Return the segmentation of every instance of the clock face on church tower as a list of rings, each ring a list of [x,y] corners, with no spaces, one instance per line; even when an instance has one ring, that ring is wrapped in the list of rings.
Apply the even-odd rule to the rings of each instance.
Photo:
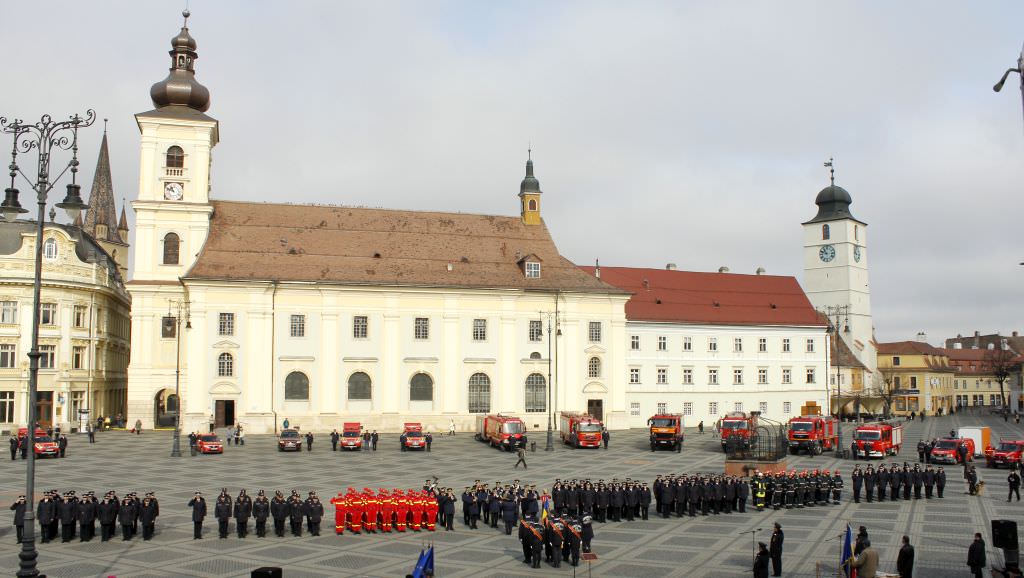
[[[819,258],[824,262],[831,262],[835,257],[836,253],[835,248],[831,245],[825,245],[820,248],[819,253]]]
[[[177,201],[182,199],[183,193],[183,185],[180,183],[174,182],[170,182],[165,184],[165,190],[164,195],[165,199]]]
[[[855,262],[860,262],[861,258],[861,250],[859,246],[855,246],[853,251],[853,255]]]

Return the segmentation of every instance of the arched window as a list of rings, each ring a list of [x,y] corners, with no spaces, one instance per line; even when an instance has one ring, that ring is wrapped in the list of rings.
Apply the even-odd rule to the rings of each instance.
[[[528,376],[525,383],[525,411],[531,413],[542,413],[546,411],[546,380],[541,374],[533,373]]]
[[[541,353],[537,352],[531,352],[530,357],[531,360],[538,360],[542,359]]]
[[[597,378],[601,377],[601,362],[600,358],[596,357],[591,357],[588,362],[588,377],[593,378]]]
[[[177,234],[172,232],[165,235],[164,239],[163,254],[163,264],[175,265],[179,264],[179,255],[180,239]]]
[[[301,372],[296,371],[291,373],[286,377],[285,384],[285,400],[307,401],[309,398],[309,381],[307,376]]]
[[[370,377],[365,372],[356,372],[351,375],[348,380],[348,400],[372,400],[372,390]]]
[[[166,168],[183,168],[184,162],[184,153],[182,148],[177,146],[172,146],[168,148],[166,155]]]
[[[50,238],[45,241],[43,246],[44,252],[44,257],[47,259],[57,259],[57,244],[56,239]]]
[[[822,227],[822,239],[825,240],[829,240],[830,238],[830,226],[827,224],[823,224]]]
[[[229,377],[233,376],[233,356],[229,353],[220,353],[218,357],[218,377]]]
[[[468,387],[468,409],[470,413],[488,413],[490,410],[490,379],[485,373],[475,373],[469,378]]]
[[[536,211],[537,209],[537,204],[536,200],[532,199],[531,198],[528,202],[528,210],[532,211]]]
[[[410,401],[433,401],[433,381],[431,377],[424,373],[416,373],[410,381]]]
[[[857,225],[855,225],[854,230],[855,236],[854,234],[855,240],[855,241],[859,241],[859,226]]]

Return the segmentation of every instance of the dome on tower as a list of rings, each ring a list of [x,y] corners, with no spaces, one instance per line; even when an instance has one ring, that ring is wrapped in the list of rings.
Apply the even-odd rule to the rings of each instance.
[[[845,219],[857,220],[851,213],[849,208],[852,203],[852,198],[848,191],[837,185],[831,184],[820,191],[815,199],[815,203],[818,207],[818,213],[813,219],[807,222],[808,223],[831,221]]]
[[[185,22],[180,31],[171,41],[172,49],[169,53],[172,60],[170,71],[167,77],[151,87],[150,93],[154,106],[158,108],[175,105],[185,106],[204,113],[210,106],[210,95],[208,90],[195,79],[194,63],[198,56],[196,50],[197,44],[190,34],[187,25],[187,20],[190,14],[186,9],[183,13]]]
[[[526,166],[526,175],[522,182],[521,181],[520,193],[540,193],[541,191],[538,179],[534,175],[534,169],[532,159],[528,159]]]

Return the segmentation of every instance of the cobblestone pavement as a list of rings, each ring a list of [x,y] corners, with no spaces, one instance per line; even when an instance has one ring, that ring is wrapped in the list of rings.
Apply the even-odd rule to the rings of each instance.
[[[49,577],[212,577],[247,576],[251,569],[266,565],[284,566],[287,577],[350,576],[401,577],[410,571],[424,543],[435,543],[438,577],[481,577],[573,575],[572,567],[531,569],[523,565],[516,537],[486,527],[473,531],[463,526],[458,512],[455,532],[322,536],[216,539],[216,521],[208,516],[203,541],[193,541],[187,502],[197,488],[211,501],[223,486],[235,496],[240,488],[307,492],[315,489],[325,499],[347,487],[418,488],[431,474],[458,491],[475,480],[509,482],[514,479],[548,488],[555,477],[626,478],[653,480],[656,474],[722,471],[723,456],[713,435],[689,432],[683,453],[648,451],[645,431],[613,432],[610,450],[574,450],[556,444],[556,452],[543,453],[544,432],[532,435],[540,450],[527,454],[529,470],[513,470],[514,456],[475,442],[470,434],[436,437],[432,453],[400,453],[396,434],[383,437],[377,452],[333,453],[326,435],[318,437],[311,452],[279,453],[270,436],[247,436],[246,446],[228,446],[225,455],[170,458],[170,432],[102,432],[92,446],[81,436],[73,436],[66,459],[38,461],[36,488],[83,491],[156,492],[162,507],[154,540],[40,544],[39,567]],[[990,519],[1024,519],[1022,502],[1006,503],[1006,470],[978,469],[987,486],[983,497],[968,496],[959,468],[951,467],[945,499],[853,504],[849,499],[851,462],[840,462],[828,454],[818,457],[789,457],[790,468],[840,468],[847,484],[842,505],[678,519],[595,524],[594,550],[600,560],[576,571],[602,577],[737,577],[751,574],[750,530],[761,529],[756,538],[767,542],[773,522],[781,522],[786,535],[783,564],[785,576],[812,577],[820,563],[822,576],[834,575],[839,556],[837,537],[847,525],[866,525],[882,560],[881,570],[894,572],[900,536],[909,535],[918,555],[915,575],[936,578],[966,575],[966,551],[975,530],[983,532],[989,545],[988,561],[1001,565],[1002,553],[991,548]],[[937,437],[960,425],[991,425],[995,441],[1001,435],[1024,438],[1023,428],[991,416],[960,415],[907,423],[906,446],[897,461],[916,461],[915,445],[919,439]],[[10,504],[24,486],[24,461],[8,461],[0,459],[0,498]],[[13,570],[18,562],[10,511],[4,506],[0,542],[9,545],[0,552],[0,569]],[[847,441],[853,428],[843,428]]]

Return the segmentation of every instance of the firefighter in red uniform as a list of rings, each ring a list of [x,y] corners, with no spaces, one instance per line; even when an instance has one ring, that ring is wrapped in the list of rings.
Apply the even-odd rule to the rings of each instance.
[[[347,504],[347,525],[350,531],[355,534],[359,534],[362,526],[362,518],[364,509],[360,495],[350,486],[345,497]]]
[[[394,504],[393,497],[389,494],[387,489],[383,488],[378,488],[378,499],[381,514],[380,529],[384,532],[390,533],[392,529],[392,518],[394,510]]]
[[[426,524],[428,531],[435,531],[438,509],[438,502],[432,492],[425,492],[423,497],[425,505]]]
[[[421,497],[417,491],[409,489],[408,493],[410,500],[411,522],[409,525],[411,530],[420,531],[424,508],[424,504]]]
[[[397,489],[393,491],[395,506],[395,522],[394,527],[399,532],[405,532],[408,513],[409,509],[409,505],[406,497],[400,489]]]
[[[330,503],[334,505],[335,509],[335,528],[336,534],[341,535],[343,534],[345,525],[345,518],[347,506],[347,502],[345,496],[339,492],[336,497],[331,498]]]
[[[365,527],[366,531],[376,533],[377,525],[377,518],[379,511],[379,502],[377,497],[370,488],[365,488],[362,496],[364,500],[366,518]]]

